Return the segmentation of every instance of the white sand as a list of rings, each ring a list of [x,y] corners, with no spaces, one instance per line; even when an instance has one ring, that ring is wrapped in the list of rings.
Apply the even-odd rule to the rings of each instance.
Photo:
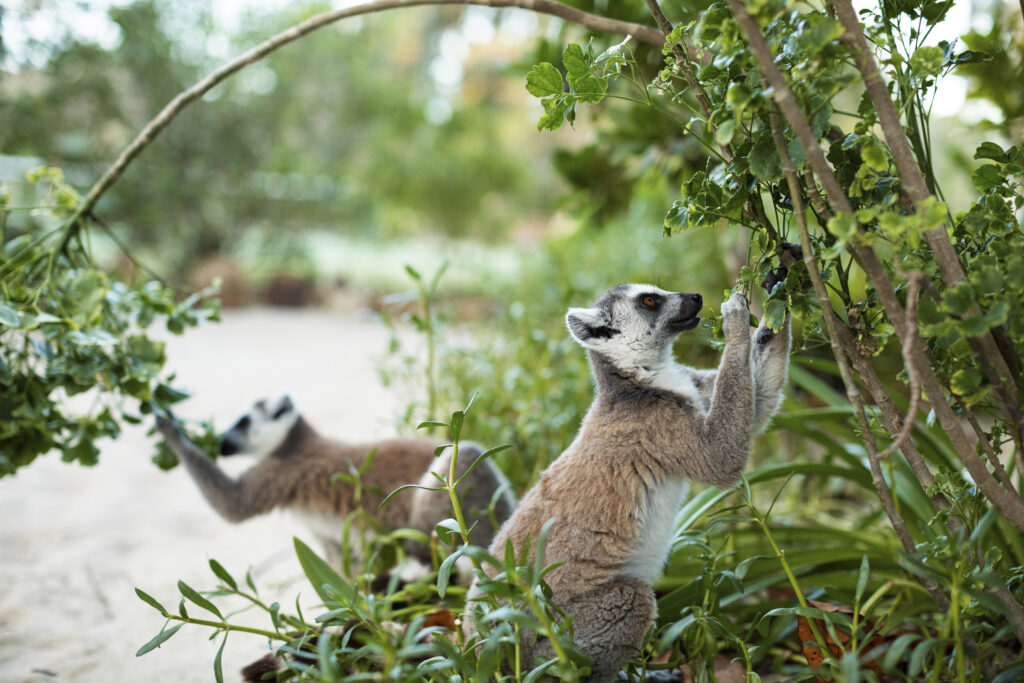
[[[105,442],[99,464],[94,469],[61,463],[56,455],[45,456],[0,485],[0,682],[74,681],[91,682],[147,681],[213,681],[212,664],[219,642],[207,640],[211,630],[187,625],[159,649],[137,659],[134,652],[160,630],[163,618],[134,595],[135,586],[144,589],[173,611],[178,603],[177,581],[181,579],[198,590],[211,590],[216,583],[206,561],[215,558],[241,580],[249,566],[264,598],[282,600],[284,610],[293,611],[293,596],[301,590],[304,607],[316,600],[291,550],[293,534],[317,548],[299,521],[279,512],[234,526],[222,520],[207,506],[183,468],[164,474],[149,462],[154,438],[144,436],[150,424],[127,431],[117,442]],[[198,418],[213,416],[219,430],[256,399],[289,387],[311,423],[328,435],[351,440],[389,436],[401,402],[382,387],[375,369],[386,348],[388,333],[380,323],[357,315],[312,311],[251,309],[225,312],[223,324],[209,325],[168,341],[169,367],[179,371],[178,385],[193,389],[195,396],[177,407],[179,415]],[[237,633],[229,638],[223,658],[225,681],[239,680],[239,668],[266,653],[265,639]],[[269,619],[252,611],[236,618],[269,629]],[[203,610],[192,606],[189,613],[198,617]]]

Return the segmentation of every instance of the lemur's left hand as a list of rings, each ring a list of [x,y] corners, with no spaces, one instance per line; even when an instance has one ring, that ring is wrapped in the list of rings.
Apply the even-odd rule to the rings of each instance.
[[[745,338],[749,340],[750,319],[747,301],[741,293],[735,292],[721,307],[721,313],[723,317],[722,329],[726,341],[740,341]]]

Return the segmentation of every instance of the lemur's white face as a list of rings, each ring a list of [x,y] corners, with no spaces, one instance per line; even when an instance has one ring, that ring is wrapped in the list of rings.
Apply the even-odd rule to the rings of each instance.
[[[285,393],[271,399],[257,401],[248,411],[238,418],[222,437],[220,452],[223,456],[240,454],[265,457],[278,448],[298,419],[299,414],[289,394]]]
[[[592,308],[570,308],[565,318],[571,335],[583,346],[600,354],[619,369],[632,375],[644,375],[657,372],[660,366],[671,361],[672,342],[681,332],[695,328],[701,320],[697,315],[703,305],[700,294],[669,292],[652,285],[626,284],[609,289]]]

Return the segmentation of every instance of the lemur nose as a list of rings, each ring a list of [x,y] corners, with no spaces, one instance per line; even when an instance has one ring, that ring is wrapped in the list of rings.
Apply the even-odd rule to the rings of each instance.
[[[691,294],[692,300],[695,305],[698,309],[702,307],[702,298],[700,294]]]

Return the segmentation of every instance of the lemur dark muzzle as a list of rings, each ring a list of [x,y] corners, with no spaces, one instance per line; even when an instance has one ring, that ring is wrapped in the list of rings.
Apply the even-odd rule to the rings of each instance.
[[[679,332],[689,330],[698,326],[700,322],[700,318],[696,314],[701,310],[703,303],[701,295],[696,293],[685,293],[678,295],[681,299],[679,310],[679,315],[672,323],[672,330]]]

